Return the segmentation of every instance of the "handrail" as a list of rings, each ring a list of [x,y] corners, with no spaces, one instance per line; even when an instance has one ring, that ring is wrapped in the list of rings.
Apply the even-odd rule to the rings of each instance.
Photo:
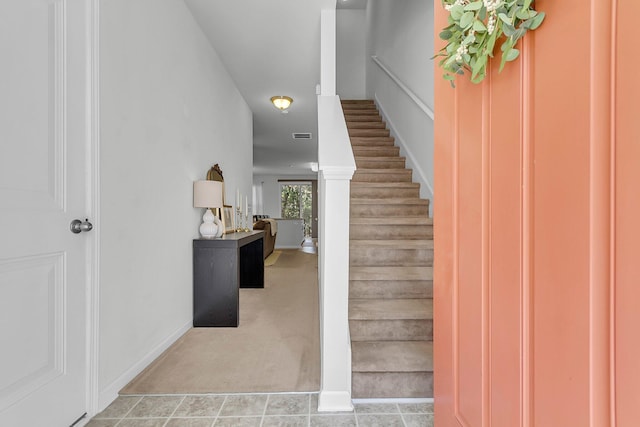
[[[318,96],[318,163],[319,169],[327,174],[333,175],[338,174],[347,176],[350,180],[356,168],[355,160],[352,151],[348,132],[339,96]]]
[[[390,70],[380,61],[376,55],[372,55],[371,57],[374,62],[406,93],[423,112],[433,120],[434,120],[434,111],[430,108],[410,89]]]

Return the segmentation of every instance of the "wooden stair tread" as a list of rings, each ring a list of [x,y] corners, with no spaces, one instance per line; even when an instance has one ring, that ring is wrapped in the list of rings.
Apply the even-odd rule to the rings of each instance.
[[[357,187],[383,188],[419,188],[421,184],[412,182],[353,182],[352,180],[351,185]]]
[[[365,174],[372,175],[403,175],[411,177],[413,173],[412,169],[404,168],[379,168],[381,167],[373,168],[357,167],[355,173]],[[391,180],[383,181],[384,182],[396,182]],[[364,182],[359,180],[352,180],[358,182]],[[403,182],[411,182],[409,181],[400,181]],[[370,182],[377,182],[375,181],[367,181]]]
[[[394,341],[366,342],[352,342],[352,370],[355,372],[433,372],[433,342],[427,341]]]
[[[433,320],[433,299],[421,298],[423,299],[354,299],[350,301],[349,308],[349,319],[354,320]]]
[[[346,123],[363,122],[378,122],[382,121],[382,117],[380,115],[366,114],[355,115],[347,113],[344,115]]]
[[[406,159],[405,157],[397,156],[359,156],[355,155],[355,160],[376,161],[382,162],[391,161],[405,161]]]
[[[375,100],[371,99],[341,99],[341,104],[369,104],[373,105]]]
[[[413,170],[407,168],[401,169],[396,169],[374,168],[358,168],[357,167],[356,172],[361,172],[371,174],[399,174],[397,173],[411,174]]]
[[[433,267],[405,266],[350,266],[350,280],[432,280],[433,276]]]
[[[369,218],[351,218],[350,222],[351,224],[370,225],[377,225],[381,224],[388,225],[407,225],[426,226],[433,225],[433,219],[426,217],[414,217],[406,216],[404,217],[380,218],[373,217]]]
[[[395,147],[394,141],[390,140],[386,137],[376,138],[368,141],[358,140],[356,141],[352,140],[351,142],[352,148],[377,147]]]
[[[347,116],[351,117],[356,116],[369,116],[374,118],[380,115],[377,109],[373,106],[359,106],[355,105],[353,106],[343,106],[343,113],[346,121]]]
[[[351,148],[355,151],[356,150],[362,152],[375,152],[383,150],[394,149],[398,149],[399,151],[399,148],[394,145],[395,146],[355,146]]]
[[[377,146],[375,147],[367,147],[368,149],[366,151],[358,149],[358,147],[354,147],[352,151],[353,155],[356,160],[364,160],[385,158],[390,159],[405,159],[400,156],[399,150],[393,146]]]
[[[389,157],[398,158],[400,154],[399,148],[394,146],[388,145],[390,146],[353,146],[352,149],[355,158],[360,158]]]
[[[350,241],[350,247],[374,247],[396,249],[394,248],[407,249],[434,249],[434,243],[433,239],[417,240],[359,240],[355,239]]]
[[[352,128],[348,130],[349,135],[362,137],[363,136],[370,136],[387,137],[390,135],[390,131],[387,129],[356,129]]]
[[[346,104],[342,104],[343,111],[358,110],[372,110],[378,112],[377,108],[374,104],[362,103],[348,103]]]
[[[355,136],[350,138],[350,141],[352,145],[357,142],[384,142],[391,143],[391,146],[395,146],[392,144],[395,142],[395,138],[390,136]],[[357,145],[360,146],[361,148],[361,145]]]
[[[428,206],[428,200],[415,197],[416,198],[375,198],[355,197],[351,199],[351,205],[417,205],[421,205]],[[406,215],[409,216],[414,216],[412,215]]]
[[[359,120],[355,121],[346,121],[347,127],[349,129],[386,129],[386,123],[382,121],[364,121]]]
[[[379,112],[375,109],[344,109],[343,107],[343,112],[345,116],[350,115],[361,115],[374,116],[378,116]]]

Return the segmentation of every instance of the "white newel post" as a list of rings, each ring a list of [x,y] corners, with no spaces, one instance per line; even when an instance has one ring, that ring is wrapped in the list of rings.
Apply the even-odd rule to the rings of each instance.
[[[318,96],[319,124],[319,207],[320,211],[319,260],[321,347],[321,386],[318,411],[349,411],[353,409],[351,398],[351,352],[348,317],[349,269],[349,230],[350,182],[356,168],[340,103],[339,96]]]

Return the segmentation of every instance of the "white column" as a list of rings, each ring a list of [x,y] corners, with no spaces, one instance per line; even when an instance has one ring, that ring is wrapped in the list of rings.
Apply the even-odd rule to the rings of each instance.
[[[319,209],[319,268],[321,347],[321,386],[318,411],[349,411],[353,409],[351,398],[351,348],[348,319],[349,263],[349,235],[350,181],[356,168],[344,117],[338,96],[318,96],[318,109]]]
[[[353,409],[351,401],[351,353],[348,318],[349,266],[349,204],[351,172],[320,171],[320,198],[322,202],[321,210],[320,253],[321,313],[320,317],[321,327],[321,391],[319,397],[318,411],[349,411]]]
[[[335,4],[333,9],[321,9],[321,76],[321,96],[332,96],[336,94],[336,11]]]

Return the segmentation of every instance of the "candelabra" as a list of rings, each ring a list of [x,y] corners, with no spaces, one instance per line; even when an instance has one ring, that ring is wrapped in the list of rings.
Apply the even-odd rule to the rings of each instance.
[[[243,223],[243,218],[242,211],[240,206],[236,206],[236,232],[242,232],[243,230],[242,221]]]
[[[249,216],[248,212],[246,213],[245,214],[245,221],[244,226],[245,224],[244,231],[247,232],[252,231],[249,228]]]

